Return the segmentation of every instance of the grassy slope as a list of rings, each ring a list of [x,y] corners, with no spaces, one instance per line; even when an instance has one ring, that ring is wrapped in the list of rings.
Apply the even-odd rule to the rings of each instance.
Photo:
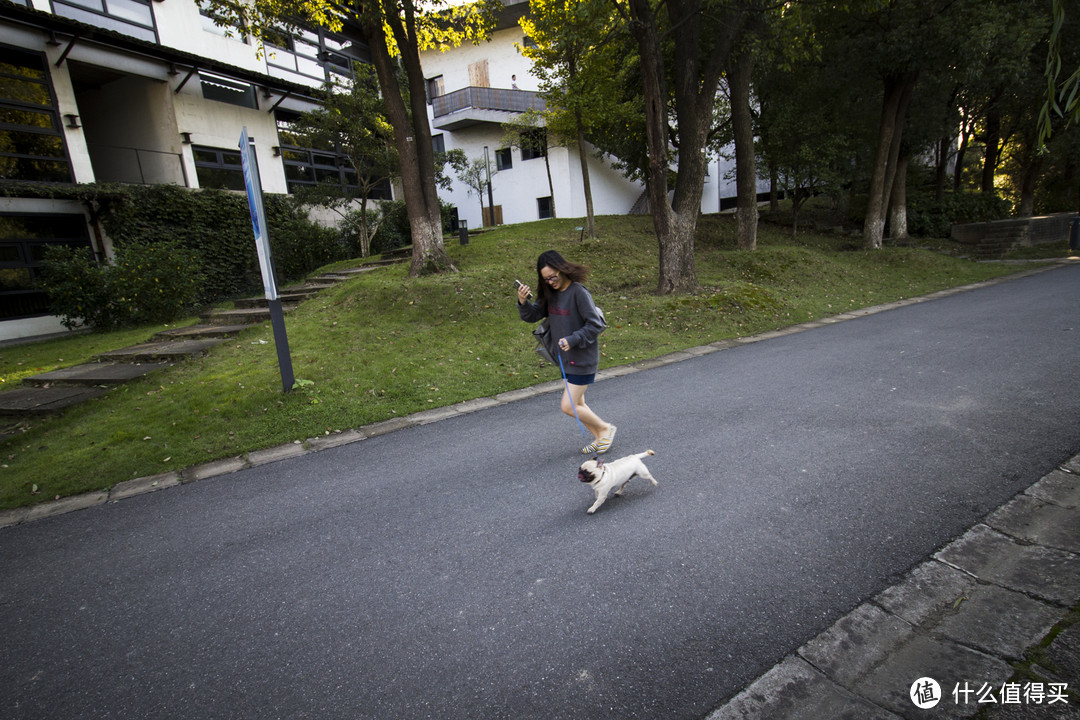
[[[404,264],[373,270],[321,294],[287,316],[287,331],[298,389],[283,395],[270,325],[251,328],[204,357],[190,360],[69,410],[63,416],[32,421],[0,443],[0,509],[108,487],[123,481],[535,384],[558,376],[534,356],[529,326],[520,322],[514,309],[513,278],[535,285],[535,257],[550,247],[594,269],[588,285],[607,316],[609,329],[601,338],[603,368],[726,338],[745,335],[1009,273],[1013,268],[970,262],[915,248],[888,248],[878,252],[844,249],[838,239],[804,234],[795,242],[783,231],[762,225],[756,252],[735,251],[733,219],[710,217],[701,222],[696,257],[700,293],[683,297],[657,297],[656,240],[647,217],[601,217],[599,242],[579,244],[574,220],[556,220],[501,228],[473,238],[469,245],[447,244],[460,273],[409,280]],[[146,340],[153,329],[83,336],[57,342],[0,349],[0,377],[8,388],[26,375],[79,362],[97,352]]]

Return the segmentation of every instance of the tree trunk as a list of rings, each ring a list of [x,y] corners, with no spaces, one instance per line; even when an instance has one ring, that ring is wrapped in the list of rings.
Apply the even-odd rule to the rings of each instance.
[[[935,199],[939,202],[943,201],[947,174],[947,168],[948,162],[952,155],[950,148],[952,143],[952,138],[943,138],[938,143],[935,173]]]
[[[413,277],[431,272],[456,271],[443,243],[441,213],[435,184],[434,155],[426,107],[426,88],[416,43],[408,39],[416,37],[415,14],[412,0],[401,0],[400,7],[395,0],[383,0],[383,19],[389,25],[397,42],[408,83],[410,104],[407,108],[397,79],[381,22],[366,16],[365,28],[372,62],[376,69],[389,120],[394,130],[395,143],[401,160],[401,180],[411,232],[412,246],[412,260],[409,274]]]
[[[866,215],[864,220],[863,239],[865,249],[880,249],[883,241],[887,198],[891,187],[892,176],[895,172],[895,158],[899,150],[899,142],[902,131],[902,113],[906,108],[906,97],[914,83],[914,77],[907,75],[886,79],[882,110],[878,133],[878,140],[874,156]]]
[[[981,185],[981,193],[993,193],[996,168],[998,163],[1001,125],[1001,119],[999,111],[994,107],[987,112],[984,162]]]
[[[889,221],[890,235],[893,240],[901,240],[909,238],[907,219],[906,192],[906,184],[909,156],[905,154],[897,159],[897,168],[894,176],[891,196],[889,206]]]
[[[960,189],[962,180],[964,159],[969,139],[969,125],[970,121],[966,111],[964,111],[961,124],[960,142],[956,151],[953,181],[953,188],[954,192]]]
[[[742,52],[736,59],[732,71],[729,75],[729,87],[731,102],[731,117],[734,137],[736,164],[737,208],[736,212],[737,226],[737,248],[744,250],[755,250],[758,218],[756,165],[754,146],[754,135],[750,104],[750,88],[754,60],[751,52]]]
[[[640,50],[648,159],[646,184],[660,251],[658,292],[662,294],[688,293],[697,289],[694,259],[694,240],[705,176],[705,142],[710,126],[722,69],[729,60],[734,42],[750,12],[748,8],[731,9],[717,22],[718,30],[702,43],[701,0],[669,0],[664,4],[670,24],[669,36],[674,48],[674,98],[678,132],[679,164],[672,201],[668,200],[667,176],[669,171],[668,96],[658,20],[649,0],[629,0],[630,28]]]
[[[1021,167],[1020,200],[1017,211],[1017,217],[1032,217],[1034,213],[1034,200],[1037,182],[1042,170],[1042,160],[1029,151],[1026,155]]]
[[[596,239],[596,232],[593,200],[591,192],[591,183],[588,165],[588,154],[585,144],[583,123],[580,111],[575,111],[576,127],[576,138],[582,175],[583,187],[587,217],[587,232],[590,239]]]

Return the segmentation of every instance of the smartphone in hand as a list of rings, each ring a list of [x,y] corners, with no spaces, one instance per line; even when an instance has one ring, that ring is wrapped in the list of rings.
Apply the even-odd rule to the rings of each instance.
[[[519,281],[519,280],[515,279],[514,281],[516,289],[521,287],[524,284]],[[527,297],[531,298],[533,293],[529,292],[527,296]]]

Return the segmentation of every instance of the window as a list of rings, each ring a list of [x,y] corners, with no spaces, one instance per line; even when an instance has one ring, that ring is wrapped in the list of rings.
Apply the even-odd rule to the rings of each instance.
[[[553,204],[551,195],[546,197],[537,198],[538,215],[539,219],[547,219],[553,217]]]
[[[37,287],[36,281],[47,247],[51,245],[65,245],[75,247],[90,247],[85,218],[81,215],[40,215],[0,214],[0,320],[50,314],[48,301],[44,292]]]
[[[49,182],[73,182],[56,102],[53,96],[45,59],[43,55],[0,46],[0,180],[15,180]]]
[[[321,30],[317,32],[306,30],[291,32],[280,29],[268,31],[265,41],[267,66],[321,80],[327,79],[327,71],[331,70],[346,75],[352,75],[352,62],[363,59],[357,54],[358,49],[350,42]]]
[[[495,152],[497,170],[507,170],[513,168],[511,148],[506,148],[500,149]]]
[[[525,47],[534,48],[538,47],[536,42],[531,37],[527,35],[523,37],[522,44]]]
[[[426,84],[427,84],[428,104],[430,104],[434,98],[442,96],[444,93],[444,80],[442,75],[433,78],[427,79]]]
[[[521,146],[521,156],[523,161],[530,160],[535,158],[546,157],[547,153],[546,129],[540,128],[529,132],[523,135]]]
[[[199,72],[199,76],[204,98],[253,109],[258,109],[258,102],[255,89],[252,84],[237,81],[203,72]]]
[[[229,150],[199,146],[192,147],[198,182],[201,188],[217,188],[235,190],[245,190],[241,154],[239,150]]]
[[[282,157],[289,192],[294,193],[303,187],[327,183],[352,189],[358,186],[357,172],[345,156],[336,152],[296,147],[281,147]],[[369,199],[392,200],[392,193],[389,181],[381,181],[368,194]]]
[[[246,43],[246,40],[236,27],[227,21],[223,16],[216,12],[207,8],[199,7],[199,11],[201,18],[203,29],[214,34],[234,38]]]
[[[433,152],[437,154],[446,152],[445,147],[445,139],[442,133],[432,135],[432,140]]]
[[[155,22],[150,0],[52,0],[53,12],[57,15],[81,21],[94,26],[116,31],[153,43],[157,42]]]

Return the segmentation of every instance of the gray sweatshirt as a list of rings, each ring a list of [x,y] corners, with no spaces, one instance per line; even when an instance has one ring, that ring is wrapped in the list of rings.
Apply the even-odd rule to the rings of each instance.
[[[551,352],[560,354],[566,374],[587,375],[597,372],[599,361],[599,346],[597,339],[605,327],[588,290],[576,282],[572,282],[566,289],[555,293],[549,302],[546,315],[551,332]],[[545,317],[544,310],[536,303],[518,304],[520,318],[526,322],[538,322]],[[570,348],[567,352],[561,351],[556,344],[560,338],[567,338]]]

